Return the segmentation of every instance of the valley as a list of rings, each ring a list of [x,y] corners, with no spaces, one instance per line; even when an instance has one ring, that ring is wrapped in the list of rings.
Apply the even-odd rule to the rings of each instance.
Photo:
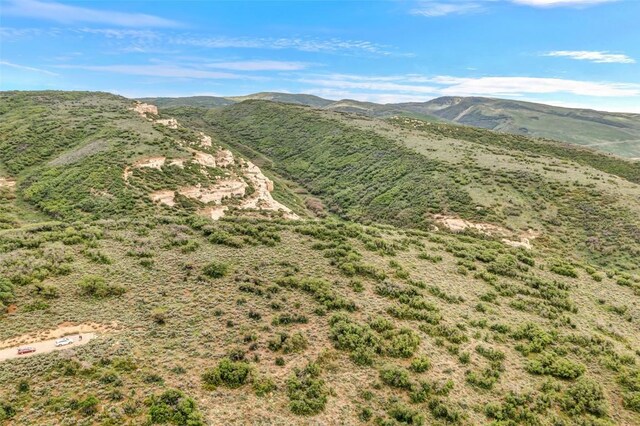
[[[0,242],[0,341],[9,349],[67,335],[96,333],[96,337],[65,349],[4,360],[0,366],[0,419],[8,424],[233,424],[241,411],[243,424],[501,424],[580,425],[635,424],[640,422],[639,348],[640,165],[580,147],[403,116],[383,118],[251,98],[221,107],[144,105],[116,95],[87,92],[3,92],[0,98],[1,219]]]

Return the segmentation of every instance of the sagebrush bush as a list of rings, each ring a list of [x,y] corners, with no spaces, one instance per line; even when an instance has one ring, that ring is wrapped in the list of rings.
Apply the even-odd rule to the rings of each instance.
[[[218,386],[225,386],[231,388],[237,388],[247,383],[251,379],[252,369],[248,363],[241,361],[233,361],[228,358],[223,358],[216,367],[206,370],[202,375],[202,380],[207,388],[214,389]]]
[[[152,424],[172,424],[178,426],[205,426],[204,420],[198,409],[196,402],[191,398],[185,396],[183,392],[173,389],[169,389],[159,395],[153,395],[147,399],[146,403],[149,407],[148,421]]]
[[[99,276],[93,275],[87,275],[77,284],[83,294],[89,296],[97,298],[103,298],[111,296],[118,296],[124,294],[127,290],[123,287],[118,285],[106,283],[105,279]]]
[[[592,379],[586,378],[582,378],[567,389],[562,400],[562,405],[565,410],[570,413],[576,415],[587,413],[600,417],[605,417],[607,414],[607,402],[600,384]]]
[[[293,374],[287,381],[287,394],[290,401],[289,405],[290,409],[294,414],[301,415],[313,415],[323,411],[328,399],[329,391],[324,381],[320,377],[320,367],[314,363],[309,363],[303,370],[295,369]]]
[[[203,270],[203,274],[208,277],[214,279],[222,278],[228,273],[230,268],[228,264],[220,262],[212,262],[205,266]]]

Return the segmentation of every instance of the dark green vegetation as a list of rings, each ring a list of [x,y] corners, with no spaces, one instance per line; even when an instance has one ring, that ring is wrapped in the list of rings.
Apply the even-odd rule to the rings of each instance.
[[[567,108],[521,101],[475,97],[443,97],[424,102],[389,104],[380,104],[350,100],[333,101],[310,95],[279,93],[257,93],[252,95],[224,98],[202,96],[179,98],[144,98],[145,102],[153,103],[161,107],[191,106],[209,108],[225,106],[245,100],[265,100],[291,104],[305,105],[332,111],[355,113],[372,117],[385,118],[396,116],[422,119],[431,122],[459,123],[468,126],[493,130],[502,132],[556,140],[589,147],[596,150],[624,157],[640,159],[640,115],[629,113],[615,113],[583,109]]]
[[[628,173],[634,167],[618,159],[611,164],[581,157],[580,150],[545,142],[526,149],[525,139],[460,127],[393,120],[389,122],[262,101],[249,101],[213,111],[180,107],[160,114],[177,117],[184,127],[171,129],[154,124],[128,110],[132,102],[105,94],[67,93],[4,94],[4,100],[16,108],[5,108],[0,127],[0,175],[17,182],[4,193],[9,225],[0,231],[0,340],[2,347],[16,345],[8,339],[41,340],[46,331],[76,323],[97,330],[96,339],[67,351],[0,361],[0,423],[21,425],[70,424],[232,424],[239,421],[246,424],[505,425],[631,425],[640,423],[640,278],[638,274],[638,185]],[[216,222],[194,213],[200,205],[159,206],[148,201],[147,191],[204,178],[176,168],[135,170],[126,185],[122,171],[140,158],[162,155],[172,159],[185,154],[175,140],[190,141],[200,131],[255,162],[273,178],[282,200],[323,208],[326,218],[293,220],[229,215]],[[436,213],[494,225],[508,234],[467,230],[458,234],[446,231]],[[46,130],[51,146],[31,130],[51,116],[71,123]],[[94,135],[106,135],[104,141],[122,149],[87,153]],[[530,235],[533,249],[511,247],[500,240]],[[105,194],[90,190],[102,182],[113,204],[92,205]],[[108,131],[122,125],[133,142],[123,142]],[[92,175],[96,157],[105,162],[104,174]],[[33,123],[13,110],[41,112]],[[74,122],[85,137],[64,136]],[[30,149],[29,138],[47,150]]]
[[[389,124],[321,112],[301,107],[258,101],[247,101],[222,110],[172,110],[184,120],[202,128],[260,164],[263,168],[296,181],[314,195],[320,197],[331,211],[346,219],[367,223],[382,222],[404,227],[431,228],[435,223],[433,214],[444,214],[479,222],[486,222],[506,228],[516,239],[529,228],[544,235],[542,244],[560,249],[566,241],[589,262],[628,269],[637,268],[640,254],[640,212],[639,193],[640,165],[582,149],[465,127],[428,123],[412,119],[396,119]]]

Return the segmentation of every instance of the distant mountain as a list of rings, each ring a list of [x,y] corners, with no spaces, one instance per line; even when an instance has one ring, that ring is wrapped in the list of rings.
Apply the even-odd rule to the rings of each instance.
[[[272,92],[261,92],[258,93],[242,96],[229,97],[228,99],[238,102],[249,100],[265,100],[284,103],[292,104],[305,105],[318,108],[322,108],[334,103],[334,101],[325,99],[314,95],[302,94],[295,94]]]
[[[396,107],[410,112],[433,115],[452,122],[504,132],[522,134],[559,140],[587,146],[626,157],[640,158],[640,114],[622,113],[615,113],[583,109],[564,108],[542,104],[510,100],[473,97],[443,97],[424,103],[397,104]]]
[[[383,118],[395,116],[407,116],[430,121],[444,121],[509,133],[519,134],[552,139],[590,147],[605,152],[629,158],[640,159],[640,114],[603,112],[594,110],[566,108],[521,101],[476,97],[443,97],[424,102],[382,104],[346,99],[334,101],[312,95],[269,92],[263,92],[249,95],[223,98],[205,96],[178,98],[142,98],[141,101],[152,103],[160,107],[193,106],[212,108],[226,106],[247,100],[265,100],[290,104],[304,105],[321,109],[360,114]]]

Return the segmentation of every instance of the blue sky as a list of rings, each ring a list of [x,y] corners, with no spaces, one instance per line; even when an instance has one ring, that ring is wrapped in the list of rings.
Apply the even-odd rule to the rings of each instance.
[[[558,105],[640,113],[640,0],[546,0],[304,1],[86,1],[0,0],[0,90],[60,89],[109,91],[132,97],[150,96],[239,95],[263,91],[310,93],[332,99],[350,98],[378,102],[423,101],[445,95],[504,97]]]

